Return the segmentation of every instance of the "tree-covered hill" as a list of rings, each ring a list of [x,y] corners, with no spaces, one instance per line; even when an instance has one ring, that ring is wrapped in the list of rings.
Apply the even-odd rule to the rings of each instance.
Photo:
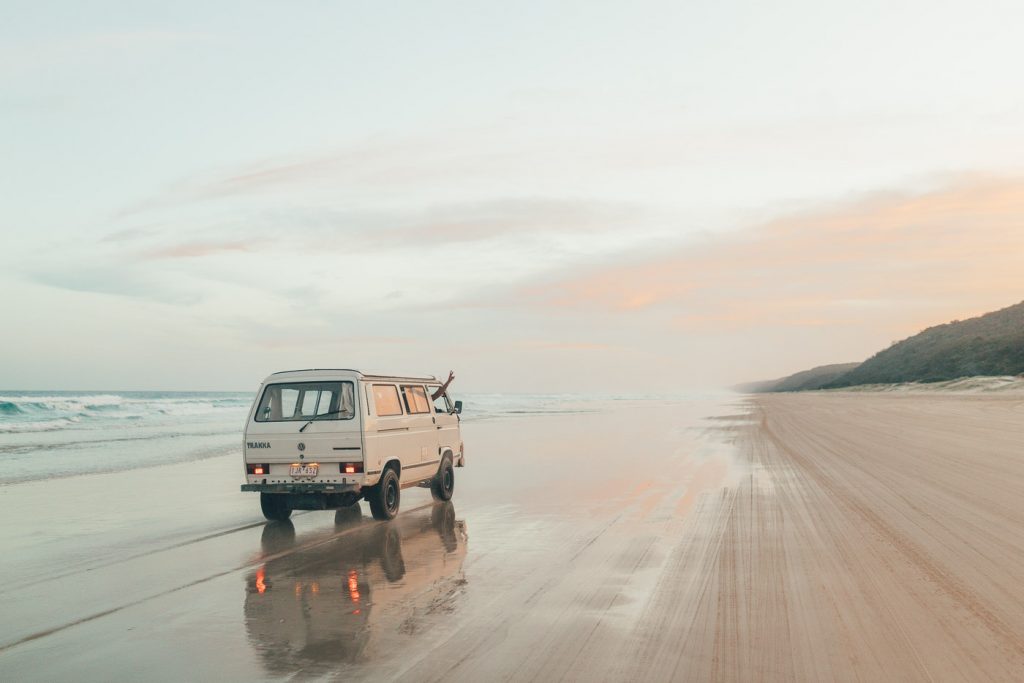
[[[828,388],[880,383],[921,382],[935,382],[969,376],[1018,375],[1024,373],[1024,302],[974,318],[931,327],[876,354],[860,365],[823,386]]]
[[[863,362],[821,366],[780,379],[743,384],[734,388],[748,392],[798,391],[872,384],[890,384],[910,382],[937,382],[972,376],[993,376],[1024,375],[1024,302],[971,319],[931,327],[880,352]]]
[[[820,366],[779,379],[747,383],[736,386],[735,389],[742,392],[759,393],[779,391],[798,391],[818,389],[833,381],[845,373],[857,367],[860,363],[843,363]]]

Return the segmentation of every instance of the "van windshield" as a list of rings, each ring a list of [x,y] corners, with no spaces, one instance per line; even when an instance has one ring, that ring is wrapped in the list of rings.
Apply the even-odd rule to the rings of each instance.
[[[307,382],[272,384],[265,388],[254,419],[258,422],[264,422],[353,419],[355,411],[353,382]]]

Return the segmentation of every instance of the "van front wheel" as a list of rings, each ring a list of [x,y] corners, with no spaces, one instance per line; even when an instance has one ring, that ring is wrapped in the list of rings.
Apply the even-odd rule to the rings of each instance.
[[[287,499],[287,496],[283,494],[269,494],[261,491],[260,497],[261,509],[266,519],[273,521],[282,521],[287,520],[290,516],[292,511]]]
[[[378,484],[371,488],[367,496],[372,515],[376,520],[391,520],[397,515],[400,503],[400,489],[399,478],[395,470],[390,467],[384,471]]]
[[[446,455],[443,460],[435,476],[431,482],[431,492],[434,499],[441,501],[447,501],[451,499],[454,491],[454,471],[450,457]]]

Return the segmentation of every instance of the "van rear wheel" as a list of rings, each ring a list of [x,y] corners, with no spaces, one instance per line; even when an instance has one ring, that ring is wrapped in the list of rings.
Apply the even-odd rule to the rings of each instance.
[[[292,511],[285,494],[269,494],[261,491],[260,498],[260,502],[262,511],[266,519],[273,521],[282,521],[287,520],[290,516]]]
[[[397,515],[400,503],[400,487],[399,478],[394,469],[389,467],[382,474],[380,481],[370,491],[366,497],[368,501],[373,517],[378,520],[391,520]]]
[[[454,471],[450,457],[446,454],[435,476],[431,482],[431,492],[434,499],[441,501],[447,501],[451,499],[454,491]]]

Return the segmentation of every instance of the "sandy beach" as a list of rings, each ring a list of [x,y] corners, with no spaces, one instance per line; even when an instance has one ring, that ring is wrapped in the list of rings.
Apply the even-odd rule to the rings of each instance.
[[[467,468],[460,469],[452,505],[433,504],[426,490],[407,489],[398,520],[375,523],[366,511],[297,513],[289,523],[264,524],[255,498],[239,493],[238,456],[0,486],[1,603],[0,676],[6,680],[360,679],[375,680],[1016,680],[1024,669],[1024,592],[1018,578],[1024,559],[1023,393],[909,392],[700,397],[686,400],[607,401],[580,411],[466,422]]]
[[[976,394],[912,391],[900,394],[860,393],[767,395],[751,401],[750,419],[738,428],[740,451],[752,470],[739,487],[724,494],[724,502],[691,539],[704,568],[697,590],[666,586],[664,602],[675,601],[675,609],[652,612],[652,633],[678,633],[678,641],[666,637],[650,644],[640,670],[656,678],[671,671],[674,678],[749,680],[1019,680],[1024,670],[1024,591],[1019,580],[1024,553],[1024,510],[1020,496],[1024,480],[1024,393]],[[679,552],[680,566],[694,566],[685,542]]]

